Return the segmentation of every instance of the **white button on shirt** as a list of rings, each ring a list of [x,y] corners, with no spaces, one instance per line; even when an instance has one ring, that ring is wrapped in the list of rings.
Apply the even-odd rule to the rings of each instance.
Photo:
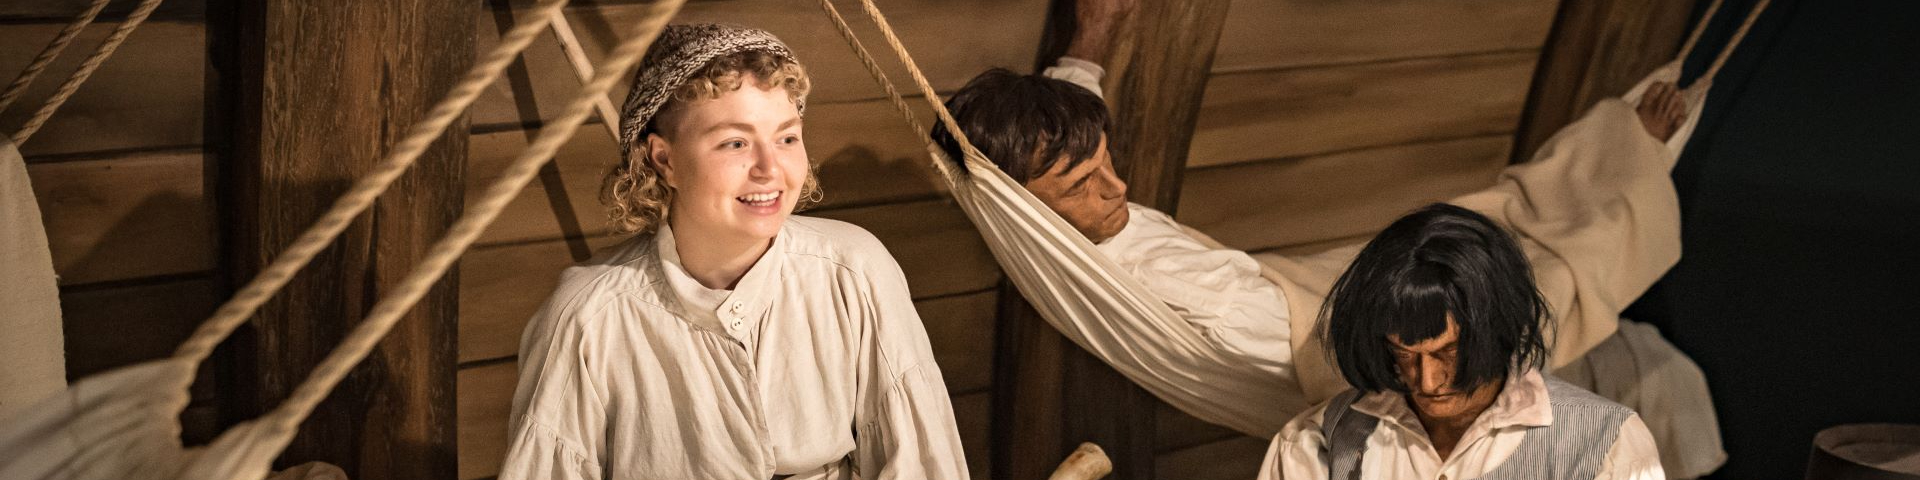
[[[519,380],[510,421],[510,446],[500,479],[761,479],[790,474],[794,480],[904,478],[959,479],[968,477],[948,394],[899,267],[871,234],[844,222],[791,216],[771,246],[730,291],[704,288],[680,266],[672,230],[636,237],[566,271],[553,296],[529,324],[522,339]]]

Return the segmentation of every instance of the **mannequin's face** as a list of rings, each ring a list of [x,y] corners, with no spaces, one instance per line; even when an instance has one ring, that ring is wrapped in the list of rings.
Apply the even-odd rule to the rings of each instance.
[[[1422,417],[1450,420],[1476,417],[1493,403],[1504,382],[1489,382],[1469,391],[1455,390],[1452,384],[1457,368],[1457,346],[1459,338],[1459,325],[1449,316],[1446,330],[1438,336],[1410,345],[1400,342],[1399,336],[1389,336],[1389,346],[1394,355],[1401,381],[1409,388],[1408,397],[1411,405]]]
[[[1069,169],[1065,159],[1056,162],[1047,170],[1027,181],[1024,186],[1035,196],[1091,241],[1100,242],[1117,235],[1126,225],[1129,219],[1126,202],[1127,185],[1116,176],[1104,135],[1094,155]]]

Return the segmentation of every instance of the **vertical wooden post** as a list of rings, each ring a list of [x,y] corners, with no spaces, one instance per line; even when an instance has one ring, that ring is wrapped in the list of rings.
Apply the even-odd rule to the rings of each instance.
[[[993,478],[1042,479],[1081,441],[1099,443],[1114,463],[1113,479],[1146,479],[1154,477],[1155,415],[1158,400],[1052,329],[1010,284],[1001,289],[993,425]],[[1229,2],[1190,2],[1142,0],[1136,12],[1117,29],[1113,54],[1104,62],[1108,72],[1105,89],[1114,120],[1108,144],[1115,154],[1117,168],[1128,183],[1130,200],[1170,213],[1177,204],[1182,175],[1215,50]],[[1039,52],[1038,67],[1045,68],[1061,55],[1075,30],[1073,0],[1055,0]]]
[[[474,58],[474,21],[482,3],[468,0],[392,0],[376,2],[237,1],[231,38],[214,39],[239,45],[231,54],[232,111],[231,151],[225,153],[218,184],[225,223],[228,266],[235,280],[246,280],[287,245],[359,176],[372,167],[424,112],[448,91]],[[251,418],[279,403],[425,252],[461,212],[467,143],[466,121],[457,122],[380,200],[258,314],[227,348],[222,411],[227,422]],[[456,276],[442,280],[312,415],[278,463],[282,466],[315,460],[338,464],[355,480],[455,478]]]
[[[1696,0],[1594,0],[1590,1],[1562,1],[1539,61],[1523,115],[1517,131],[1511,161],[1517,163],[1530,159],[1537,148],[1560,129],[1580,116],[1599,99],[1623,93],[1651,71],[1672,59],[1691,25],[1688,19]]]

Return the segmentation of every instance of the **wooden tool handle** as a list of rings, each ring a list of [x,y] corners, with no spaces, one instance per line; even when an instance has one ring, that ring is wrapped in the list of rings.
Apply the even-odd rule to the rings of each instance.
[[[1049,478],[1049,480],[1097,480],[1105,477],[1112,471],[1112,464],[1101,448],[1093,443],[1083,443],[1062,462]]]

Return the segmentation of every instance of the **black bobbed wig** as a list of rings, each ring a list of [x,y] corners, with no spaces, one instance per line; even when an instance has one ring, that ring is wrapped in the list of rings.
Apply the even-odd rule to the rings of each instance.
[[[1514,239],[1491,219],[1465,208],[1447,204],[1432,204],[1396,220],[1367,244],[1335,284],[1322,308],[1320,334],[1334,363],[1354,388],[1369,392],[1410,390],[1400,379],[1390,344],[1390,335],[1409,345],[1437,337],[1446,331],[1446,319],[1450,314],[1459,328],[1453,388],[1464,392],[1504,378],[1518,370],[1543,366],[1547,353],[1545,329],[1552,328],[1545,302],[1536,287],[1530,265]]]

